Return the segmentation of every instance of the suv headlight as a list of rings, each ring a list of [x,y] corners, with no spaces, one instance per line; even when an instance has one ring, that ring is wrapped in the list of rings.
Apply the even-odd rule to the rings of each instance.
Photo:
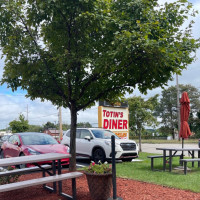
[[[70,149],[68,145],[67,148],[67,153],[70,153]]]
[[[105,143],[106,145],[111,146],[111,142],[109,141],[105,141]]]
[[[109,146],[111,146],[112,145],[111,141],[105,141],[105,144]],[[115,147],[119,146],[119,144],[115,143]]]

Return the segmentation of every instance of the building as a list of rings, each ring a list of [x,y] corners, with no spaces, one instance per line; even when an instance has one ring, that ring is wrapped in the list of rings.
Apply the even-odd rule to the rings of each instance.
[[[59,138],[60,131],[55,129],[48,129],[43,132],[52,136],[57,139],[58,138]]]

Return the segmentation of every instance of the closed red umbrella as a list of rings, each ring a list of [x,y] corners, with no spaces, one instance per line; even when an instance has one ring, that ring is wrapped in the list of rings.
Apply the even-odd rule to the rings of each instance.
[[[180,138],[182,138],[182,149],[183,147],[184,138],[188,138],[191,134],[190,127],[189,129],[188,121],[190,110],[190,102],[187,92],[183,92],[180,101],[181,106],[180,110],[181,124],[179,135]]]

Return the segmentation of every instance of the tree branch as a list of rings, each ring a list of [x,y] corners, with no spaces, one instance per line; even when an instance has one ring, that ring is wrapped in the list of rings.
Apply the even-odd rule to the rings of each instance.
[[[65,96],[64,92],[60,86],[57,82],[50,68],[49,67],[47,62],[44,56],[43,57],[43,53],[39,47],[38,43],[37,42],[29,29],[25,22],[21,16],[19,16],[20,19],[22,23],[23,24],[26,31],[32,39],[38,52],[42,59],[46,67],[46,68],[50,75],[52,79],[56,85],[59,89],[59,92],[60,96],[64,99],[62,100],[66,100],[66,96]]]

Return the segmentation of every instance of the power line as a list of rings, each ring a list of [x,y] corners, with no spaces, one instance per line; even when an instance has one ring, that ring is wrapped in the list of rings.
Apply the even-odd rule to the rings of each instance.
[[[46,117],[53,115],[57,115],[57,113],[53,113],[55,114],[50,114],[45,116],[41,116],[36,118],[30,118],[29,116],[29,119],[36,119]]]

